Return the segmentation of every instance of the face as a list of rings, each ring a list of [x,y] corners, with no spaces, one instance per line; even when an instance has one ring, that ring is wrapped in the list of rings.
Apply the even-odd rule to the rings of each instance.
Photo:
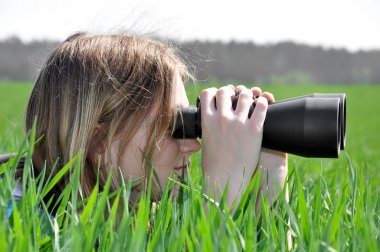
[[[164,189],[168,178],[173,175],[182,175],[182,173],[187,174],[189,163],[189,155],[200,150],[200,143],[195,139],[174,139],[167,136],[160,143],[156,148],[153,156],[151,159],[152,164],[158,176],[161,188]],[[140,149],[143,149],[147,141],[146,135],[149,126],[153,123],[148,117],[132,139],[122,156],[122,168],[129,177],[129,179],[135,180],[143,176],[143,171],[141,167],[141,163],[143,158]],[[177,75],[175,79],[175,105],[180,108],[184,108],[189,106],[189,102],[185,90],[184,85],[179,75]],[[153,193],[158,193],[159,188],[153,188]],[[111,160],[115,163],[116,156]],[[117,143],[112,147],[113,148],[117,148]]]

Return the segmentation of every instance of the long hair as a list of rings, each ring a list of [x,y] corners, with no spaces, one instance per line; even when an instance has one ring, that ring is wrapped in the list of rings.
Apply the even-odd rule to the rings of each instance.
[[[48,173],[56,162],[57,167],[56,172],[74,157],[78,152],[82,152],[79,162],[81,166],[80,179],[84,197],[90,196],[99,175],[100,186],[104,185],[110,169],[113,169],[111,183],[111,190],[115,190],[121,186],[119,167],[108,167],[103,163],[98,164],[89,158],[89,149],[93,146],[104,146],[105,156],[109,155],[111,143],[116,139],[122,139],[117,152],[119,165],[121,158],[121,154],[128,146],[131,139],[147,117],[153,115],[154,122],[149,129],[148,140],[145,147],[142,151],[144,156],[149,160],[154,153],[155,146],[165,136],[174,117],[174,78],[178,71],[184,81],[188,76],[188,71],[177,55],[173,48],[161,42],[138,36],[125,33],[94,35],[78,33],[65,40],[48,58],[40,73],[32,91],[26,112],[26,130],[30,130],[36,119],[36,138],[42,137],[41,141],[36,144],[32,159],[37,173],[46,165]],[[70,179],[69,173],[53,189],[52,194],[56,199]],[[140,163],[145,176],[148,174],[148,165],[143,158]],[[102,125],[102,131],[94,136],[97,125]],[[129,174],[122,174],[127,179]]]

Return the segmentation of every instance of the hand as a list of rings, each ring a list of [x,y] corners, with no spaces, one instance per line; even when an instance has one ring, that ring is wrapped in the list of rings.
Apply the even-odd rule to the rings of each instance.
[[[268,196],[268,202],[271,206],[278,196],[281,190],[283,189],[288,170],[288,158],[286,153],[276,151],[262,148],[259,161],[258,168],[262,177],[260,191]],[[256,95],[261,95],[267,98],[269,104],[276,102],[272,94],[267,92],[262,93],[258,90]],[[256,209],[258,209],[260,202],[260,196],[256,205]],[[286,192],[286,198],[288,195]]]
[[[202,91],[201,95],[202,119],[201,117],[202,129],[202,166],[205,177],[209,179],[211,193],[213,193],[215,182],[223,190],[228,180],[230,181],[226,204],[230,205],[238,194],[241,186],[242,193],[245,191],[258,165],[261,150],[261,146],[263,131],[263,127],[268,105],[267,97],[262,96],[256,100],[256,106],[251,117],[248,119],[248,111],[253,102],[253,97],[261,90],[254,88],[250,90],[242,86],[236,88],[241,91],[235,111],[232,107],[231,97],[235,96],[234,86],[230,85],[219,89],[211,88]],[[220,188],[216,187],[217,198]]]
[[[286,153],[276,151],[262,148],[259,161],[258,168],[262,177],[260,188],[261,193],[264,193],[268,198],[268,202],[270,206],[271,206],[278,196],[281,190],[283,189],[285,180],[287,175],[288,168],[287,155]],[[259,202],[256,203],[257,207],[259,207]]]

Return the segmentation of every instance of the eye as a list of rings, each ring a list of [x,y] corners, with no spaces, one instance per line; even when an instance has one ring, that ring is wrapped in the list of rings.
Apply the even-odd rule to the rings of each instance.
[[[169,124],[167,131],[167,136],[168,134],[171,138],[172,137],[176,130],[176,124],[178,120],[181,120],[181,118],[182,117],[178,116],[180,111],[181,111],[181,108],[177,106],[174,110],[171,118]]]
[[[179,109],[175,109],[175,112],[172,117],[169,123],[169,125],[167,129],[167,135],[171,137],[172,137],[173,134],[175,129],[175,119],[176,111]]]

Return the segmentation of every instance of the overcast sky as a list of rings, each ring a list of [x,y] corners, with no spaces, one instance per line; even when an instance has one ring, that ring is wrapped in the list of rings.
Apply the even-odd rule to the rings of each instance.
[[[194,0],[190,1],[170,0],[84,0],[0,0],[0,40],[15,34],[25,41],[45,38],[62,40],[76,31],[105,32],[123,30],[132,28],[143,33],[153,33],[166,37],[184,40],[197,39],[251,41],[258,43],[272,43],[287,40],[314,45],[321,45],[327,47],[344,48],[355,51],[361,49],[380,49],[380,0],[230,0]]]

